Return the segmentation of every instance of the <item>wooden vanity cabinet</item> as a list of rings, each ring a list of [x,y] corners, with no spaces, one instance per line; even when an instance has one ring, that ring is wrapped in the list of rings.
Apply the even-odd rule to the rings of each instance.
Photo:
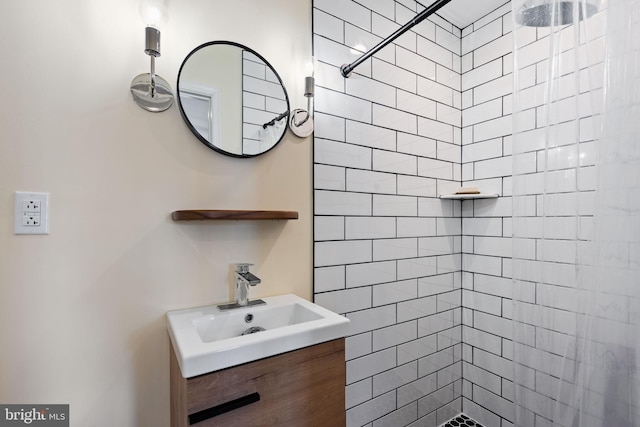
[[[344,347],[344,337],[335,340],[191,378],[183,379],[172,345],[170,359],[171,427],[195,426],[200,427],[222,427],[226,426],[243,427],[277,426],[288,427],[337,427],[346,425],[345,400],[345,389],[346,371]]]

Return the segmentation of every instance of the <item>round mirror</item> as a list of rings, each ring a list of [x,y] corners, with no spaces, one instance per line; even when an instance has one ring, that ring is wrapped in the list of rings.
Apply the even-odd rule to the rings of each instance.
[[[237,43],[226,41],[214,41],[200,45],[188,54],[181,66],[178,74],[177,89],[179,109],[187,125],[197,138],[209,147],[221,153],[236,157],[251,157],[267,152],[280,142],[286,132],[289,115],[289,99],[285,88],[280,77],[271,65],[258,53],[247,47]]]

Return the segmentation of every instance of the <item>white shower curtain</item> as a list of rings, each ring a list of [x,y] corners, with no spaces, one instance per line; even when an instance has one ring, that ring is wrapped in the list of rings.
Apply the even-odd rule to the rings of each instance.
[[[545,12],[556,13],[566,6],[577,23],[568,25],[553,17],[545,20],[555,25],[539,28],[524,26],[517,17],[522,5],[542,2],[538,0],[513,0],[514,69],[513,204],[513,359],[514,363],[513,396],[515,411],[513,422],[515,426],[620,427],[640,426],[640,0],[598,0],[599,13],[579,21],[579,6],[585,11],[597,0],[549,1],[558,7],[545,7]],[[535,173],[531,173],[531,162],[535,162]]]

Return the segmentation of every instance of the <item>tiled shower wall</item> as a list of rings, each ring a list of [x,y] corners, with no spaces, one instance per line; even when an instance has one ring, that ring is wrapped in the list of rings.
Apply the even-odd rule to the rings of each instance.
[[[352,334],[347,341],[347,413],[350,426],[437,426],[460,409],[486,426],[509,427],[513,423],[512,264],[512,109],[513,73],[511,5],[510,1],[460,32],[435,15],[361,66],[351,79],[343,79],[336,68],[355,59],[348,46],[372,46],[415,15],[416,5],[411,1],[371,0],[314,0],[314,50],[319,87],[316,96],[315,172],[315,300],[352,319]],[[527,109],[522,124],[532,130],[522,136],[531,149],[531,161],[519,164],[519,173],[531,173],[532,180],[540,176],[545,167],[537,150],[543,148],[544,121],[535,119],[542,104],[548,54],[548,29],[530,29],[519,34],[519,45],[524,47],[525,62],[520,85],[527,88]],[[501,196],[496,199],[455,202],[438,200],[437,195],[450,192],[461,183]],[[581,128],[582,190],[589,190],[593,159],[588,113]],[[561,310],[560,320],[573,316],[573,302],[559,296],[543,310]],[[543,332],[559,344],[569,331],[565,324],[550,324]],[[542,190],[532,193],[531,216],[540,215]],[[548,379],[554,367],[530,366],[537,379]],[[561,348],[545,349],[551,357],[562,352]]]
[[[510,426],[513,419],[512,391],[512,327],[511,234],[512,214],[511,191],[512,159],[511,155],[513,72],[511,4],[507,3],[463,30],[462,39],[462,176],[464,186],[476,186],[484,193],[495,193],[502,196],[496,199],[472,200],[462,202],[462,232],[463,272],[462,285],[463,327],[463,411],[486,426],[503,427]],[[535,171],[535,158],[530,168]]]
[[[271,148],[278,139],[272,136],[279,132],[275,129],[284,127],[284,121],[281,120],[266,128],[262,126],[278,117],[287,110],[285,94],[278,78],[269,67],[265,65],[263,61],[250,52],[243,50],[243,59],[242,71],[243,75],[242,88],[242,113],[243,121],[242,132],[243,138],[242,153],[249,155],[265,151]]]
[[[501,194],[499,199],[466,201],[462,205],[463,411],[485,425],[508,427],[514,422],[513,346],[512,223],[512,108],[513,76],[511,3],[506,4],[462,31],[462,173],[464,186],[477,186],[484,192]],[[532,271],[541,271],[546,260],[547,283],[531,283],[527,309],[541,313],[545,321],[540,324],[526,326],[532,332],[530,337],[516,337],[531,346],[520,351],[531,356],[527,366],[519,365],[519,371],[528,375],[521,395],[527,395],[529,400],[517,402],[532,418],[523,423],[533,426],[532,413],[543,415],[536,425],[548,425],[549,413],[543,409],[556,397],[555,383],[563,364],[562,355],[575,326],[578,308],[566,287],[574,287],[576,251],[587,238],[588,220],[593,202],[594,174],[594,149],[591,111],[598,106],[590,99],[591,89],[595,100],[600,100],[601,68],[586,72],[587,61],[597,64],[603,53],[603,17],[601,13],[588,21],[589,54],[582,52],[580,65],[583,69],[580,78],[580,169],[576,172],[567,146],[575,141],[575,126],[570,121],[564,124],[549,157],[556,159],[549,167],[555,170],[547,180],[555,179],[556,173],[566,177],[561,186],[543,188],[545,131],[544,101],[549,57],[549,30],[532,28],[518,29],[518,45],[521,49],[519,83],[522,89],[523,110],[518,119],[520,128],[519,145],[518,174],[527,176],[527,188],[518,214],[527,217],[530,228],[521,230],[517,256],[532,261]],[[563,51],[563,76],[560,82],[561,97],[568,97],[576,87],[570,74],[573,50]],[[562,217],[558,235],[543,237],[544,230],[539,221],[543,215]],[[561,114],[568,120],[576,115],[573,105],[564,104]],[[577,233],[576,212],[581,216],[583,234]],[[564,41],[572,40],[571,27],[565,27]],[[535,343],[529,342],[535,328]],[[575,172],[578,179],[570,179]]]
[[[347,426],[436,426],[462,410],[461,241],[460,201],[438,200],[437,195],[452,192],[461,183],[461,31],[434,15],[358,67],[348,80],[340,75],[339,66],[357,59],[362,52],[352,51],[353,46],[366,51],[414,17],[422,7],[412,0],[315,0],[313,9],[315,73],[316,77],[314,160],[314,301],[352,319],[346,346],[347,368]]]

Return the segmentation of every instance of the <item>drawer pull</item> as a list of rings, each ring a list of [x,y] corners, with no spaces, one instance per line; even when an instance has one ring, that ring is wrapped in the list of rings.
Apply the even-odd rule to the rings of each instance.
[[[192,414],[188,416],[189,421],[189,425],[192,425],[225,413],[259,401],[261,396],[256,392],[239,398]]]

